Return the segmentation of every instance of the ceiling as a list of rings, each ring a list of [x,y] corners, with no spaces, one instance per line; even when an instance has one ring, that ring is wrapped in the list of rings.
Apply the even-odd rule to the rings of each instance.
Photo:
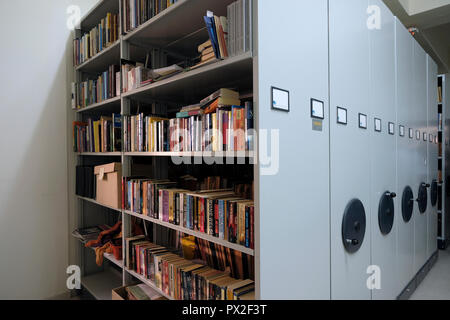
[[[439,73],[448,73],[450,70],[450,0],[383,0],[390,9],[406,27],[416,27],[419,31],[415,36],[418,41],[439,65]]]

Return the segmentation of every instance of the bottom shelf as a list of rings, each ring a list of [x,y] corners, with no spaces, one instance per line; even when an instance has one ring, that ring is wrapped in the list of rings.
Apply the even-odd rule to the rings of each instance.
[[[112,300],[112,289],[122,286],[122,276],[117,272],[112,270],[106,269],[105,271],[82,277],[81,282],[82,286],[93,296],[98,300]]]
[[[157,292],[166,298],[170,300],[175,300],[169,295],[165,294],[162,290],[155,286],[155,284],[151,281],[143,276],[132,270],[125,268],[124,268],[128,273],[134,277],[139,280],[143,283],[150,287]]]

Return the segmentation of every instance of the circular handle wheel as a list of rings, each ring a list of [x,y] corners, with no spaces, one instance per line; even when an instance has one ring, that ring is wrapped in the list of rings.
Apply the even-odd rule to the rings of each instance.
[[[394,220],[394,214],[395,212],[393,199],[395,198],[395,193],[390,193],[392,192],[386,191],[382,196],[379,203],[378,212],[378,221],[380,230],[383,235],[388,235],[391,231],[393,226]]]
[[[364,240],[366,225],[366,218],[364,206],[359,199],[352,199],[347,205],[344,212],[342,223],[342,238],[344,247],[348,253],[354,253],[358,251],[362,245]]]
[[[414,197],[412,189],[408,186],[404,189],[402,197],[402,215],[404,222],[408,223],[411,219],[413,211],[414,205]]]

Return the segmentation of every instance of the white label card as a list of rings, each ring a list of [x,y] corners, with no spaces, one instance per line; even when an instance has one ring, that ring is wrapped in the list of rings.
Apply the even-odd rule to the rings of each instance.
[[[289,92],[285,90],[279,89],[272,87],[272,108],[284,111],[288,111],[290,110],[289,101]]]
[[[311,117],[315,118],[324,119],[324,103],[321,101],[317,101],[319,100],[312,99],[311,102]]]
[[[337,110],[337,122],[340,124],[347,124],[347,110],[343,108],[338,107]]]
[[[380,132],[381,132],[382,128],[382,124],[381,119],[375,118],[374,122],[375,124],[375,131]]]
[[[416,132],[416,139],[419,140],[420,140],[420,132],[418,129]]]
[[[400,125],[399,128],[399,133],[401,137],[404,137],[405,135],[405,127]]]
[[[413,139],[413,130],[411,127],[409,130],[409,138],[412,139]]]
[[[363,129],[367,129],[367,116],[363,114],[359,114],[359,127]]]
[[[395,133],[395,127],[394,123],[391,123],[390,121],[389,125],[389,129],[388,127],[389,133],[390,135],[394,135]]]

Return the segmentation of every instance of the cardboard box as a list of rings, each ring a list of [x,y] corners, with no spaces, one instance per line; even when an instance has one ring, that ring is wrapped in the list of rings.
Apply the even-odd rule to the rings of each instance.
[[[117,288],[113,289],[112,290],[112,300],[127,300],[127,293],[126,288],[125,286]]]
[[[96,201],[104,205],[111,207],[121,209],[121,186],[122,172],[121,163],[111,163],[109,164],[102,165],[94,167],[94,172],[96,179]]]

